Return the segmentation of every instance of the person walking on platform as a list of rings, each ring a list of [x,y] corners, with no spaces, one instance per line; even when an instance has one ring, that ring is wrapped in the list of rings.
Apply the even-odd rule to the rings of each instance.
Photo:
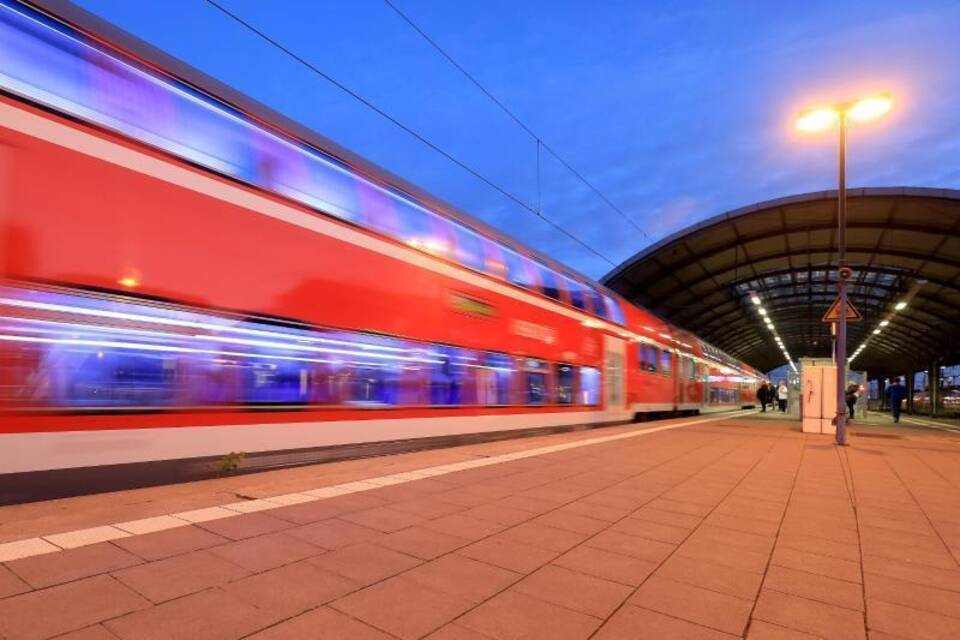
[[[788,387],[784,381],[781,380],[776,391],[777,395],[778,407],[781,413],[786,413],[788,397],[789,395]]]
[[[906,395],[906,390],[899,377],[893,379],[892,384],[886,389],[886,396],[889,402],[894,423],[898,423],[900,418],[901,410],[901,404]]]
[[[760,403],[762,408],[762,412],[766,412],[766,408],[768,403],[772,401],[770,390],[767,383],[762,383],[757,391],[757,399]]]
[[[850,383],[846,389],[845,398],[848,409],[848,422],[853,419],[855,411],[855,406],[859,396],[859,385],[855,383]]]

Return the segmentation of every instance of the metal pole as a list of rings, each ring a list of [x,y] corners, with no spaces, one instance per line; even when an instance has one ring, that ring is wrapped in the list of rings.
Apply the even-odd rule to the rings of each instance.
[[[836,437],[837,445],[845,446],[847,442],[845,388],[847,350],[846,345],[847,313],[847,280],[845,276],[846,268],[846,194],[845,160],[846,150],[846,115],[842,112],[839,119],[839,168],[838,205],[838,233],[837,237],[839,302],[839,317],[837,323],[836,351],[837,387]]]

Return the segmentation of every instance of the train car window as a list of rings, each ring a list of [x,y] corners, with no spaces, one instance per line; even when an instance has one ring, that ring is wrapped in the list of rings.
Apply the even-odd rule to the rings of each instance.
[[[598,405],[600,401],[600,392],[601,386],[600,373],[599,369],[592,367],[582,366],[579,371],[580,375],[579,396],[580,404],[585,405]]]
[[[456,242],[454,232],[454,224],[451,220],[428,211],[427,217],[428,219],[428,234],[423,243],[421,250],[447,258],[455,258],[455,250]]]
[[[710,394],[709,399],[709,404],[735,404],[737,401],[738,393],[737,389],[724,388],[712,386],[708,389]]]
[[[304,404],[308,398],[309,369],[306,364],[293,361],[267,360],[260,360],[253,358],[246,362],[244,368],[244,400],[250,404]]]
[[[640,353],[641,353],[640,362],[641,369],[644,371],[653,372],[657,372],[660,354],[659,350],[654,346],[645,344],[641,344]]]
[[[587,286],[585,294],[589,302],[588,309],[600,318],[607,318],[607,313],[603,297],[594,289]]]
[[[584,286],[578,281],[566,276],[563,276],[569,296],[571,305],[578,309],[583,310],[587,309],[584,297]]]
[[[44,373],[49,377],[46,381],[49,402],[67,407],[86,408],[115,408],[126,407],[149,408],[173,406],[177,398],[176,359],[168,354],[141,353],[120,348],[74,347],[51,345],[48,351],[41,356],[44,360]]]
[[[543,293],[543,284],[540,276],[540,272],[536,263],[525,256],[521,256],[521,259],[524,265],[528,280],[526,285],[522,285],[526,288],[537,293]]]
[[[434,238],[431,216],[424,210],[403,200],[399,200],[398,205],[395,209],[396,216],[395,220],[396,226],[391,235],[407,245],[423,250],[429,250],[432,244],[435,251],[438,247],[439,240]]]
[[[346,363],[340,369],[338,377],[340,384],[340,401],[345,404],[364,406],[390,405],[397,404],[398,376],[398,371],[392,367],[358,363]]]
[[[489,239],[483,238],[484,258],[484,263],[485,271],[492,276],[505,280],[507,279],[507,269],[503,249],[497,244]]]
[[[312,153],[309,148],[299,143],[287,142],[258,131],[250,136],[250,150],[240,144],[236,145],[235,156],[240,157],[252,151],[255,160],[256,176],[249,178],[231,173],[235,177],[257,185],[333,216],[359,224],[366,224],[362,214],[365,210],[357,200],[356,180],[348,172]]]
[[[573,404],[575,400],[575,371],[572,365],[562,363],[554,365],[555,370],[556,390],[556,400],[557,404]]]
[[[482,357],[482,365],[478,369],[478,382],[479,404],[488,406],[507,405],[511,403],[510,395],[514,369],[513,358],[505,354],[499,353],[484,353]]]
[[[537,277],[535,264],[529,259],[509,249],[503,249],[508,275],[507,279],[512,283],[516,285],[538,293],[542,293],[539,281]]]
[[[526,272],[526,267],[520,255],[510,249],[502,248],[502,252],[507,272],[507,280],[511,283],[523,287],[527,287],[529,283],[530,277]]]
[[[548,386],[548,364],[541,360],[526,357],[523,361],[525,386],[525,404],[532,405],[541,405],[545,404],[549,401]]]
[[[609,296],[604,295],[603,297],[608,313],[609,318],[621,326],[625,325],[625,317],[622,309],[620,305],[616,300]]]
[[[397,220],[397,200],[384,191],[367,182],[359,182],[353,185],[356,196],[356,206],[355,219],[359,224],[393,238],[399,240],[398,232],[399,224]]]
[[[470,351],[453,347],[433,347],[432,354],[434,361],[430,371],[430,404],[435,405],[467,405],[476,404],[477,399],[476,386],[476,365],[478,361],[477,355]]]
[[[542,284],[542,292],[547,296],[555,300],[560,300],[560,284],[555,273],[547,267],[538,263],[534,263],[536,267],[539,278]]]
[[[480,236],[461,225],[453,223],[452,227],[455,234],[455,248],[454,257],[461,264],[480,271],[485,271],[485,264],[482,240]]]
[[[669,350],[664,350],[660,352],[660,366],[659,368],[661,372],[666,375],[670,374],[672,370],[672,354]]]

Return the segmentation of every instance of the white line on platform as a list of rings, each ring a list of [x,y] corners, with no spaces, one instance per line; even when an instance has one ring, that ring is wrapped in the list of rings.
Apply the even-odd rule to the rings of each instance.
[[[914,417],[909,417],[903,416],[902,419],[905,422],[947,431],[955,433],[960,433],[960,426],[947,423],[943,423],[926,419],[922,420]]]
[[[606,436],[453,463],[371,478],[271,497],[231,503],[91,528],[65,532],[0,544],[0,563],[135,535],[140,535],[213,520],[237,516],[257,511],[262,511],[349,494],[490,465],[587,446],[646,435],[693,425],[725,420],[755,411],[750,410],[718,415]]]

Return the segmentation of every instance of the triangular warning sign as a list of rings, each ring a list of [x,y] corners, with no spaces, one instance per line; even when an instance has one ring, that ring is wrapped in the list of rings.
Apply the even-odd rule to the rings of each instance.
[[[839,309],[840,303],[839,295],[827,310],[822,319],[823,322],[837,322],[840,317]],[[862,316],[858,310],[854,307],[848,297],[846,305],[846,321],[862,321]]]

